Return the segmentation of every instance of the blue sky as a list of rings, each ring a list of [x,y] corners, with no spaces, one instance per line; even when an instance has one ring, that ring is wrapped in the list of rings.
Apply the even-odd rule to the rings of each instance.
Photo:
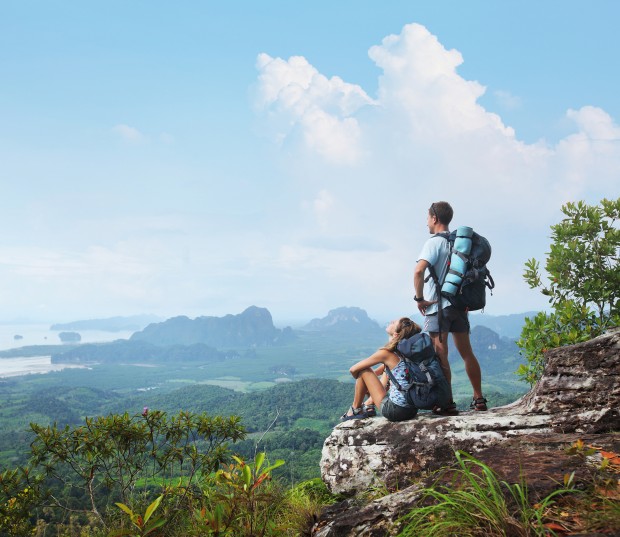
[[[263,2],[50,2],[25,0],[0,2],[0,282],[1,320],[30,319],[55,321],[144,313],[197,316],[238,313],[252,304],[269,308],[277,322],[314,318],[338,306],[360,306],[379,321],[413,312],[412,269],[427,233],[424,216],[431,202],[446,198],[455,208],[454,225],[470,225],[491,240],[494,250],[490,267],[498,286],[485,311],[497,315],[545,308],[545,299],[522,282],[523,263],[532,256],[542,260],[549,246],[549,226],[559,221],[562,202],[583,199],[591,203],[617,197],[620,172],[619,35],[620,6],[616,1],[472,2],[267,1]]]

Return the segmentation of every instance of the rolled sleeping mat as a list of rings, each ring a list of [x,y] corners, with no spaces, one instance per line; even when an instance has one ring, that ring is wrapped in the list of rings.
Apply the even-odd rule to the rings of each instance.
[[[467,261],[463,256],[467,256],[471,253],[473,229],[467,226],[459,226],[457,230],[456,236],[450,261],[450,266],[441,289],[442,295],[449,296],[454,296],[457,292],[466,271]]]

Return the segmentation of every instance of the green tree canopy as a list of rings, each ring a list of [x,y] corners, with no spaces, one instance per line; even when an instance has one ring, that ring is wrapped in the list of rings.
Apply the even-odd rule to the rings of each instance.
[[[533,258],[526,263],[525,279],[531,288],[541,288],[542,293],[550,297],[551,304],[555,306],[567,300],[572,300],[578,304],[595,308],[600,322],[604,323],[619,313],[620,279],[620,230],[618,226],[620,215],[620,198],[613,200],[603,199],[600,205],[590,206],[581,201],[577,203],[568,203],[561,208],[566,217],[559,224],[552,226],[552,242],[545,267],[549,277],[549,284],[544,287],[539,271],[539,263]]]
[[[620,230],[618,226],[620,219],[620,198],[613,200],[603,199],[599,205],[588,205],[584,202],[568,203],[561,208],[566,217],[559,223],[551,227],[551,244],[545,266],[549,282],[546,286],[540,273],[540,264],[535,258],[526,261],[524,278],[531,288],[537,288],[548,297],[553,311],[549,314],[541,312],[533,319],[527,319],[518,343],[528,362],[520,367],[517,373],[532,385],[541,375],[544,365],[544,354],[547,349],[583,341],[599,335],[611,326],[618,325],[620,321]]]

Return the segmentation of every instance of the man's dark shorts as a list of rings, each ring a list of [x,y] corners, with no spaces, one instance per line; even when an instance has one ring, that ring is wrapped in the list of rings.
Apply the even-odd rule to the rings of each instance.
[[[434,333],[441,332],[446,333],[450,332],[461,333],[469,333],[470,329],[467,313],[459,310],[452,306],[449,306],[442,309],[441,330],[439,326],[438,315],[437,313],[425,316],[424,325],[424,330],[430,333]]]
[[[416,407],[402,407],[392,402],[386,394],[380,404],[380,410],[382,415],[387,419],[394,422],[399,421],[403,421],[411,419],[416,416],[418,411]]]

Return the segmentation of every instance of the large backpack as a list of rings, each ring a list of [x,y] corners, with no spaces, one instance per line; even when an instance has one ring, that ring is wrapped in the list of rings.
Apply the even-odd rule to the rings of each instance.
[[[439,360],[436,355],[429,334],[421,332],[405,340],[400,340],[395,353],[406,362],[407,381],[410,385],[408,389],[403,388],[395,378],[387,366],[385,370],[394,386],[402,393],[409,404],[419,409],[432,410],[435,406],[446,408],[450,402],[450,387],[441,367]]]
[[[447,259],[447,268],[443,282],[438,280],[437,275],[432,266],[429,268],[430,276],[435,280],[436,289],[441,289],[441,296],[447,298],[454,307],[461,311],[475,311],[483,309],[486,304],[486,288],[492,291],[495,285],[487,266],[491,256],[491,246],[487,239],[466,226],[462,226],[449,233],[442,233],[436,234],[448,240],[450,253]]]

